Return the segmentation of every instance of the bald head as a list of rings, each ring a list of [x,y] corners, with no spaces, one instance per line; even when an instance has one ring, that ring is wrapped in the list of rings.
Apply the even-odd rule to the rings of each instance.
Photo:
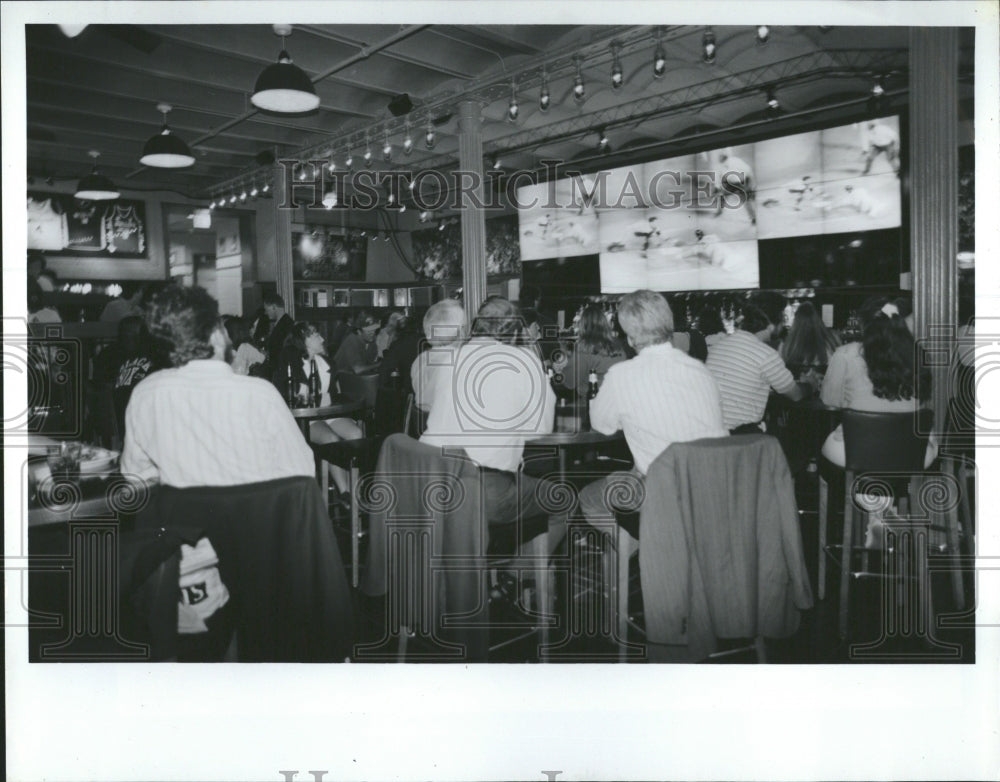
[[[442,346],[464,339],[468,329],[468,323],[463,307],[457,300],[447,299],[436,303],[428,309],[423,319],[423,329],[426,337],[430,344],[437,346]]]

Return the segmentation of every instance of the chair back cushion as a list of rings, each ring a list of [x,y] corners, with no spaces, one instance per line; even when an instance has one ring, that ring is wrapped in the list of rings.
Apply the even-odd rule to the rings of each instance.
[[[878,471],[918,472],[923,470],[927,443],[927,434],[930,430],[933,416],[930,409],[921,409],[913,413],[887,413],[867,412],[845,409],[842,417],[845,451],[845,468],[856,473]]]
[[[376,393],[372,425],[372,435],[378,438],[384,438],[392,434],[404,432],[406,426],[409,402],[411,395],[402,390],[385,387],[378,387]]]
[[[336,375],[336,380],[341,393],[353,399],[360,400],[369,408],[375,408],[378,389],[378,374],[364,375],[358,375],[348,372],[339,371]]]

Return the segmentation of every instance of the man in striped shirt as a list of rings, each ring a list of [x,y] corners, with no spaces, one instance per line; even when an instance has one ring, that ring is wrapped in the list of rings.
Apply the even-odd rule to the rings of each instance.
[[[314,457],[280,394],[271,383],[259,378],[235,375],[226,359],[231,346],[218,315],[218,304],[204,289],[169,286],[152,299],[146,315],[151,334],[169,343],[172,367],[149,375],[134,388],[126,412],[126,432],[121,461],[122,473],[139,479],[177,487],[238,485],[288,477],[314,475]]]
[[[720,392],[725,426],[732,432],[761,431],[761,424],[771,388],[793,401],[801,400],[805,394],[785,365],[779,354],[767,344],[775,327],[759,307],[749,304],[743,308],[743,316],[739,329],[731,335],[726,336],[709,349],[706,365],[717,383]]]
[[[618,320],[637,356],[609,368],[597,395],[590,403],[591,429],[608,434],[622,430],[636,463],[631,471],[614,473],[585,487],[580,494],[580,505],[588,522],[600,528],[616,519],[634,538],[638,538],[638,513],[644,493],[644,477],[651,463],[672,443],[707,438],[728,436],[723,423],[720,396],[714,380],[703,364],[672,346],[673,318],[669,305],[662,295],[645,289],[624,296],[618,306]]]

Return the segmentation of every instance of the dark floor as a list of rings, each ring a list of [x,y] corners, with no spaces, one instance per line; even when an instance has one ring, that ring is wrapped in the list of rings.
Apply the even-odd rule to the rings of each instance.
[[[850,630],[845,641],[837,632],[839,565],[829,559],[826,598],[802,614],[800,628],[791,638],[766,640],[768,663],[975,662],[972,576],[965,573],[966,616],[955,611],[950,573],[944,569],[933,572],[931,598],[938,627],[911,627],[900,621],[899,600],[890,590],[893,581],[874,577],[852,581],[850,603]],[[530,604],[534,585],[507,572],[494,575],[490,604],[490,662],[586,662],[647,661],[641,631],[642,615],[637,558],[632,562],[630,611],[635,620],[624,650],[594,610],[603,593],[598,568],[601,555],[592,541],[584,545],[571,544],[559,556],[555,601],[556,610],[544,654],[539,650],[539,633],[532,633],[534,619],[520,608]],[[39,661],[41,644],[58,644],[71,632],[65,623],[70,577],[64,561],[46,569],[45,554],[59,558],[69,550],[66,525],[30,529],[29,545],[35,564],[30,577],[32,620],[30,659]],[[380,644],[386,659],[395,659],[399,639],[386,637],[386,604],[354,592],[357,644]],[[816,596],[817,544],[817,473],[803,471],[796,482],[805,557]],[[122,632],[109,645],[121,657],[108,658],[101,652],[109,647],[106,640],[94,639],[95,659],[133,659],[128,633]],[[345,564],[349,568],[350,546],[343,509],[330,508]],[[434,649],[422,638],[407,638],[407,659],[434,660]],[[757,660],[753,649],[720,658],[719,663],[748,663]],[[830,540],[839,540],[838,519],[831,524]],[[871,554],[870,570],[878,570],[880,556]],[[741,648],[740,641],[727,646]]]

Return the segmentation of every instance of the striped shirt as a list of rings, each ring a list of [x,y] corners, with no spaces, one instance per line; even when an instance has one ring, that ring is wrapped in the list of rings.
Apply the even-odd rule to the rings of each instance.
[[[262,379],[236,375],[224,360],[194,360],[182,367],[167,369],[149,375],[135,387],[126,410],[126,432],[121,461],[121,472],[180,488],[196,486],[229,486],[295,476],[314,476],[313,454],[275,386]]]
[[[729,435],[723,424],[719,392],[713,379],[703,364],[667,343],[644,347],[635,358],[610,366],[597,395],[590,405],[591,428],[609,434],[619,430],[623,431],[638,470],[645,475],[651,462],[673,443]]]
[[[706,366],[716,380],[721,395],[724,421],[728,429],[762,420],[771,388],[782,395],[795,388],[795,380],[776,351],[748,332],[738,331],[722,339],[709,349]]]

